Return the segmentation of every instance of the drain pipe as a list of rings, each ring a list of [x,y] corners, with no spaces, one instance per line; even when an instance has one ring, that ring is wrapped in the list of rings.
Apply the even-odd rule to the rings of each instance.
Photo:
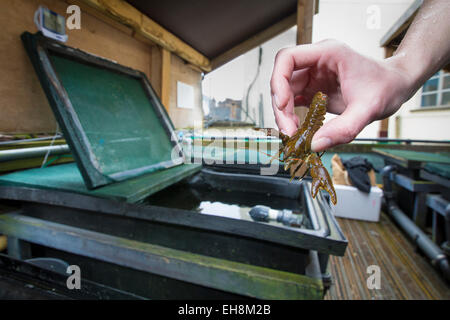
[[[383,168],[381,172],[383,179],[383,188],[387,211],[392,218],[401,226],[404,231],[425,254],[431,260],[433,265],[438,267],[442,272],[444,276],[447,280],[450,280],[450,270],[449,263],[445,254],[419,227],[415,225],[403,211],[399,208],[394,199],[392,187],[391,176],[396,169],[395,166],[390,165]]]
[[[447,255],[449,255],[450,253],[450,204],[448,204],[445,211],[445,223],[446,221],[445,229],[447,240],[442,246],[442,247]]]
[[[6,150],[0,151],[0,162],[10,161],[14,160],[31,158],[42,157],[48,152],[52,155],[66,154],[70,152],[68,145],[58,145],[54,146],[37,147],[17,149]]]

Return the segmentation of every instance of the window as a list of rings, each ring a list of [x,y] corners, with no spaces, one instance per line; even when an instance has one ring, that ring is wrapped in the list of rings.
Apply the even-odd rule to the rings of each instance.
[[[450,105],[450,73],[445,71],[441,70],[430,78],[423,86],[422,90],[421,103],[421,107],[440,106]]]

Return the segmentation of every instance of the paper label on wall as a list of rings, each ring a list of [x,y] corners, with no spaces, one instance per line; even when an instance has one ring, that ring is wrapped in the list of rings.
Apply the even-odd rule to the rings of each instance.
[[[180,108],[193,109],[194,107],[194,87],[185,83],[178,81],[177,82],[177,107]]]

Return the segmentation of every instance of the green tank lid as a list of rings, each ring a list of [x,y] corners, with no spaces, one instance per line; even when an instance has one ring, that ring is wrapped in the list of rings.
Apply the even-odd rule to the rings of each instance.
[[[22,38],[23,42],[36,71],[56,118],[74,156],[87,188],[91,189],[183,164],[184,158],[170,119],[144,73],[123,66],[116,63],[48,39],[41,34],[23,33]]]

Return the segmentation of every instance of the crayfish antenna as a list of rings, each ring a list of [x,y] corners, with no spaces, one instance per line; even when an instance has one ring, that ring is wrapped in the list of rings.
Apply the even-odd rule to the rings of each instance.
[[[280,158],[279,160],[281,153],[281,151],[279,151],[273,156],[272,156],[268,164],[272,164],[272,162],[276,159],[278,159],[280,162]]]

